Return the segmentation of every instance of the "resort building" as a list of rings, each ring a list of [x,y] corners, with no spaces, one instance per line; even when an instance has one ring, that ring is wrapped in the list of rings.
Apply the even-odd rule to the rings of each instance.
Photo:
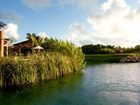
[[[15,53],[19,55],[19,54],[26,53],[30,53],[31,51],[32,45],[31,41],[27,40],[13,44],[14,49]]]

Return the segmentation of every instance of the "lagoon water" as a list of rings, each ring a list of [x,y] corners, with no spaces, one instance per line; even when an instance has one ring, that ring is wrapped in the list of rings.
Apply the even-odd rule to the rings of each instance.
[[[50,81],[40,85],[30,88],[24,90],[12,91],[0,91],[0,105],[140,105],[140,63],[132,63],[130,64],[97,64],[87,65],[86,69],[83,74],[78,74],[66,76],[66,77]]]

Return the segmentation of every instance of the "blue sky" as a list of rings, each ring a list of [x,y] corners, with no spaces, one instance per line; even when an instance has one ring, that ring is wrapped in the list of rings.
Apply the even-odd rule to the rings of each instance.
[[[16,16],[15,15],[15,19],[11,20],[12,19],[3,19],[2,21],[6,22],[7,23],[13,23],[18,25],[18,31],[20,35],[20,39],[18,40],[24,40],[27,32],[36,32],[34,33],[45,32],[50,36],[58,38],[63,38],[65,34],[66,34],[69,32],[68,28],[69,24],[73,23],[74,22],[85,23],[85,21],[87,13],[83,10],[72,5],[70,7],[69,5],[63,6],[54,5],[52,6],[47,6],[43,8],[40,9],[42,10],[35,10],[27,6],[19,0],[0,0],[0,5],[2,13],[3,12],[14,12]]]
[[[139,43],[139,38],[138,34],[140,34],[136,28],[136,27],[140,26],[139,14],[139,0],[70,0],[72,1],[66,0],[0,0],[0,20],[8,24],[8,28],[11,27],[5,32],[10,32],[7,34],[15,34],[19,35],[19,39],[17,36],[17,41],[25,40],[26,36],[26,33],[46,33],[48,36],[53,37],[60,39],[69,40],[78,45],[89,44],[98,44],[96,43],[105,44],[110,44],[118,46],[118,45],[125,46],[124,43],[128,46],[133,46]],[[128,31],[132,28],[132,32]],[[131,35],[133,31],[135,35]],[[127,24],[127,26],[123,25]],[[123,20],[123,24],[122,23]]]

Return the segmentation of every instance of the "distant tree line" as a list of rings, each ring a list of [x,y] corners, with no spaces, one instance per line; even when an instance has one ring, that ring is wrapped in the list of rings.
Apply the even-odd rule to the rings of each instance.
[[[112,54],[127,53],[139,53],[140,51],[140,45],[136,45],[135,47],[128,47],[126,48],[118,46],[118,47],[110,45],[104,45],[100,44],[94,45],[90,44],[92,45],[85,45],[81,47],[83,52],[83,53],[88,54]]]

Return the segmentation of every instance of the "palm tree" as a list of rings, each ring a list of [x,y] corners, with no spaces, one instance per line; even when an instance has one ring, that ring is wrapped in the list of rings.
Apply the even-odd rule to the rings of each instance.
[[[39,35],[38,37],[35,33],[27,33],[27,38],[30,42],[31,40],[32,46],[41,46],[43,42],[43,37],[42,39]]]

